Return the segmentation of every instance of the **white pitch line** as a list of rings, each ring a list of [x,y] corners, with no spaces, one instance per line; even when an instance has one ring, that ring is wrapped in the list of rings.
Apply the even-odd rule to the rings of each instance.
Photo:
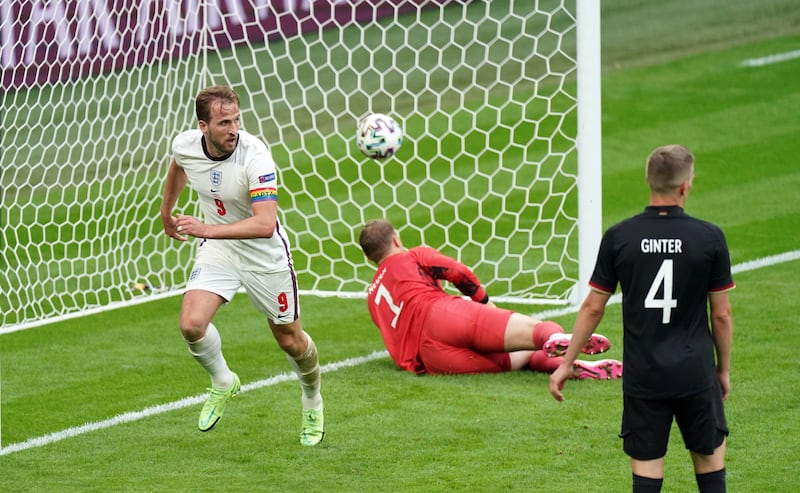
[[[759,67],[782,62],[798,58],[800,58],[800,50],[794,50],[792,51],[770,55],[763,57],[748,59],[741,62],[738,66],[745,67]]]
[[[732,273],[735,274],[740,272],[744,272],[791,261],[800,259],[800,250],[795,250],[793,251],[787,252],[740,263],[732,267]]]
[[[185,398],[169,403],[148,407],[140,411],[127,412],[102,421],[87,423],[81,426],[71,428],[10,445],[0,447],[0,456],[22,451],[54,443],[69,438],[111,427],[136,421],[148,417],[200,404],[205,401],[208,395],[204,394]],[[384,350],[374,352],[366,356],[351,358],[337,362],[321,365],[321,373],[328,373],[344,368],[357,366],[373,360],[380,359],[388,356],[388,352]],[[242,385],[240,392],[246,392],[298,379],[294,373],[284,373],[262,380]]]
[[[745,262],[732,266],[732,273],[734,274],[771,266],[795,260],[800,259],[800,249],[779,254],[773,255]],[[534,318],[545,320],[569,314],[575,313],[579,307],[570,307],[563,308],[545,311],[533,314]],[[610,298],[608,304],[621,303],[621,296],[618,292]]]
[[[202,403],[208,397],[203,394],[164,404],[149,407],[139,411],[127,412],[106,420],[86,424],[6,446],[0,446],[0,456],[22,451],[50,444],[69,438],[118,425],[128,423],[152,416]],[[732,267],[732,273],[739,273],[800,259],[800,250],[796,250],[741,263]],[[374,352],[366,356],[351,358],[337,362],[326,364],[321,367],[321,372],[326,373],[349,367],[353,367],[374,360],[383,358],[388,356],[388,352],[384,350]],[[274,385],[297,379],[296,375],[285,373],[266,379],[243,385],[240,392],[244,392]],[[576,312],[576,306],[533,314],[536,318],[547,319]],[[622,300],[618,293],[610,298],[610,303],[618,303]]]

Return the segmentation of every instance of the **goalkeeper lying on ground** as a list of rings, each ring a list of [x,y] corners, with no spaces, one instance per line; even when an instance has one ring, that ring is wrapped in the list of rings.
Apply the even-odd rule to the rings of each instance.
[[[386,218],[368,221],[359,236],[359,243],[367,258],[378,266],[367,296],[368,307],[373,321],[379,330],[390,355],[399,368],[419,374],[476,374],[526,369],[550,373],[558,367],[571,339],[561,326],[551,321],[542,321],[494,306],[476,276],[467,266],[429,247],[404,248],[393,225]],[[580,379],[615,379],[622,376],[622,362],[605,358],[598,361],[575,360],[573,377]],[[586,354],[596,354],[608,350],[610,343],[606,337],[594,333],[582,350]],[[440,280],[450,281],[465,297],[450,295],[441,288]]]

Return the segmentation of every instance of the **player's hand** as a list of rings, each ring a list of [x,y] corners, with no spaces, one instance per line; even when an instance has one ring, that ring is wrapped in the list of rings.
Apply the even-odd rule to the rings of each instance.
[[[717,376],[719,381],[722,394],[722,399],[727,400],[729,396],[731,388],[730,380],[730,376],[729,372],[725,371],[718,371]]]
[[[186,241],[189,239],[182,234],[183,230],[183,226],[178,223],[179,219],[182,215],[179,214],[177,217],[173,216],[162,216],[162,221],[164,226],[164,230],[167,235],[177,240],[182,241]]]
[[[566,382],[573,374],[573,370],[570,366],[566,366],[562,364],[551,374],[549,388],[551,394],[557,401],[562,402],[564,398],[562,391]]]
[[[191,236],[201,238],[203,239],[206,225],[195,217],[181,214],[177,214],[175,221],[175,230],[176,234],[174,237],[178,239],[182,238],[185,242],[187,236]]]

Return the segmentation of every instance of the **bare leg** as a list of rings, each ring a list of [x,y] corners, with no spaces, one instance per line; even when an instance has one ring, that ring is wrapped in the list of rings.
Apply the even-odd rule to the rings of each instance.
[[[519,351],[513,351],[509,353],[511,368],[509,368],[513,371],[520,370],[526,368],[529,364],[534,351],[524,350]]]
[[[532,350],[541,349],[542,344],[554,333],[563,333],[563,328],[559,325],[553,322],[543,322],[514,312],[509,319],[506,329],[504,339],[505,351]]]
[[[703,474],[718,471],[725,467],[724,460],[726,449],[726,441],[722,441],[724,442],[714,451],[712,455],[705,455],[694,452],[690,452],[694,468],[696,474]]]
[[[639,460],[631,458],[630,461],[633,474],[644,477],[657,479],[659,478],[663,478],[664,462],[664,457],[651,460]]]
[[[205,336],[207,326],[211,321],[215,313],[225,300],[217,294],[208,291],[198,290],[190,290],[185,293],[183,298],[180,319],[180,329],[185,340],[190,343],[196,342]]]

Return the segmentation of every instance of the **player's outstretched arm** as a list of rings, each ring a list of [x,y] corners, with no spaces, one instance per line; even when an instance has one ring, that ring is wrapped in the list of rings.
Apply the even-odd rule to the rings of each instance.
[[[488,296],[477,277],[471,269],[457,260],[442,254],[433,248],[427,247],[420,247],[413,249],[418,261],[419,265],[427,271],[433,278],[450,281],[462,294],[469,297],[474,301],[484,303],[488,302]]]
[[[591,290],[581,306],[574,325],[571,342],[562,362],[555,372],[551,373],[549,389],[552,396],[559,402],[565,400],[562,391],[567,380],[572,377],[574,364],[582,349],[596,329],[603,317],[610,294],[594,290]]]

